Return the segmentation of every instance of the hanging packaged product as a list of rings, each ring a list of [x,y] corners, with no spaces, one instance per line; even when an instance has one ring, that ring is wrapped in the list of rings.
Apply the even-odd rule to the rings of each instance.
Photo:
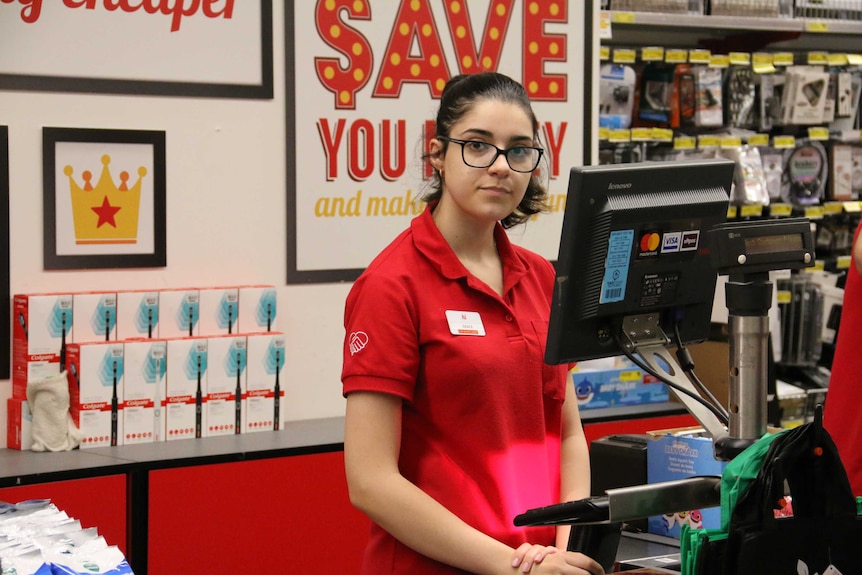
[[[855,199],[853,188],[854,169],[853,162],[853,145],[841,143],[836,143],[831,146],[829,156],[830,172],[828,192],[829,199],[835,201],[847,201]],[[862,178],[862,173],[860,173],[858,178]]]
[[[809,66],[796,66],[788,68],[783,102],[785,124],[802,125],[815,125],[824,123],[824,111],[826,103],[826,93],[830,75],[819,67]]]
[[[626,129],[630,127],[634,102],[636,75],[635,71],[629,66],[611,63],[602,65],[600,71],[599,106],[599,126],[611,129]]]
[[[782,199],[786,202],[801,206],[806,206],[819,204],[824,196],[828,171],[828,165],[826,151],[823,145],[813,140],[799,140],[796,147],[787,149],[784,154],[784,173],[782,191]]]
[[[721,155],[736,162],[730,201],[732,205],[769,205],[770,201],[761,156],[757,147],[746,145],[721,149]]]
[[[638,119],[646,123],[662,126],[670,126],[672,104],[674,89],[674,78],[675,66],[658,62],[651,62],[644,68],[640,83],[640,95],[638,111]]]
[[[720,69],[702,66],[695,69],[695,74],[697,86],[697,108],[695,114],[696,124],[702,127],[721,126],[723,122],[722,103],[722,73]]]
[[[734,66],[727,71],[725,83],[725,93],[726,103],[725,107],[726,125],[730,127],[743,128],[755,128],[755,82],[753,69],[749,67]]]

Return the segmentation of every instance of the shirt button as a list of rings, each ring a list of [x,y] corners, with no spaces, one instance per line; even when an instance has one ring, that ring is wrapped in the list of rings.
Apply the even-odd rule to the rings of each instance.
[[[510,314],[506,314],[504,318],[506,322],[512,322],[514,318]]]

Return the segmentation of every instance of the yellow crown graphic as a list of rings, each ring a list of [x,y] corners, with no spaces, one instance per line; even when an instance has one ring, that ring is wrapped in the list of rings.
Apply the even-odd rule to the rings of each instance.
[[[124,171],[120,173],[120,186],[115,185],[108,168],[111,161],[110,156],[106,154],[101,157],[102,171],[96,186],[92,186],[92,174],[89,170],[82,171],[83,188],[72,177],[74,171],[71,165],[64,166],[64,174],[69,177],[76,244],[132,244],[137,242],[141,187],[142,178],[148,173],[144,166],[138,168],[138,179],[132,187],[128,187],[129,173]]]

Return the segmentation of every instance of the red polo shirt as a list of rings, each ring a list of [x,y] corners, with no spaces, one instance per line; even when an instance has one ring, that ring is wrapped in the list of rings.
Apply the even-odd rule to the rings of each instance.
[[[402,442],[399,465],[403,475],[472,526],[515,548],[523,542],[554,545],[554,527],[515,528],[512,518],[528,509],[560,502],[560,438],[568,367],[546,365],[543,361],[551,298],[555,274],[548,260],[510,243],[504,229],[498,225],[494,233],[504,269],[504,294],[502,298],[466,270],[437,229],[428,208],[380,254],[355,283],[346,301],[344,360],[342,376],[344,394],[364,389],[403,397]],[[417,555],[374,524],[362,574],[450,574],[462,572]]]
[[[860,422],[859,407],[862,403],[862,354],[859,347],[862,339],[862,278],[854,263],[851,263],[845,286],[842,311],[824,412],[823,424],[835,442],[855,495],[862,496],[862,426]],[[862,222],[855,231],[854,246],[862,231]]]

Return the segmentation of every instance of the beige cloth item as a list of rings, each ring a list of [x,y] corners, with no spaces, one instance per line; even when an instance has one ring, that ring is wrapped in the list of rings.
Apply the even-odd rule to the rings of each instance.
[[[74,424],[70,411],[70,398],[68,386],[67,372],[63,371],[56,375],[27,383],[27,398],[32,416],[32,430],[33,440],[31,450],[36,451],[61,451],[72,450],[79,446],[82,436],[79,430]]]

